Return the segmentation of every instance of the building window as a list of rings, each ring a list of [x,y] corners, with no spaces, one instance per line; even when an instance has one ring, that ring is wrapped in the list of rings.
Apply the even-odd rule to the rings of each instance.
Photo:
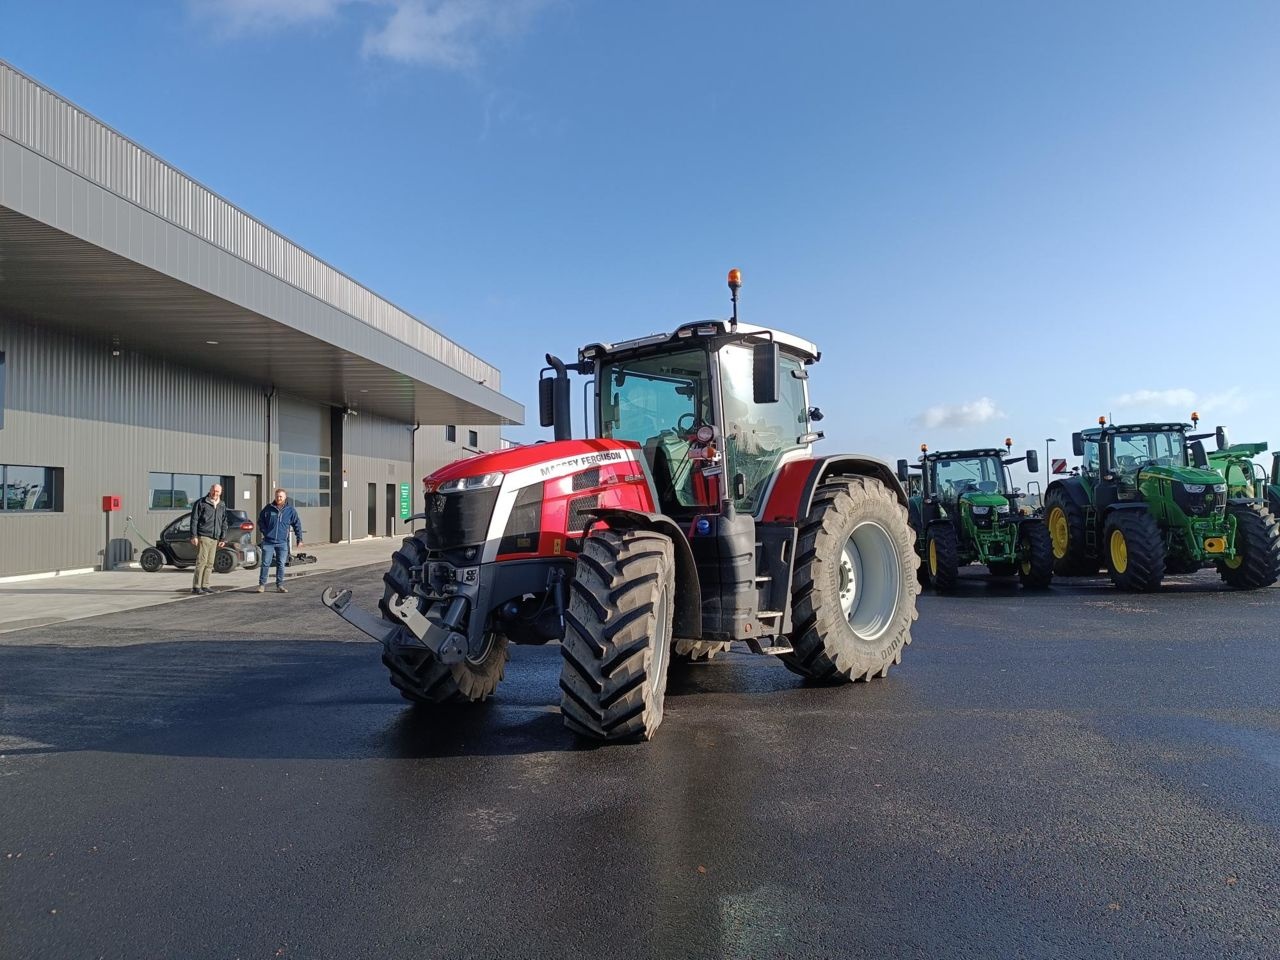
[[[62,510],[62,468],[43,467],[19,465],[0,465],[0,510],[7,512],[58,512]]]
[[[216,483],[223,487],[223,500],[230,505],[234,499],[235,491],[234,477],[229,476],[150,472],[149,480],[148,510],[187,510]]]
[[[468,445],[473,448],[479,448],[479,442],[478,431],[474,430],[468,430]]]
[[[281,451],[281,470],[279,486],[284,487],[294,507],[327,507],[331,505],[330,486],[331,458],[322,456]]]
[[[456,442],[457,438],[457,427],[454,425],[445,425],[445,438],[447,442]]]

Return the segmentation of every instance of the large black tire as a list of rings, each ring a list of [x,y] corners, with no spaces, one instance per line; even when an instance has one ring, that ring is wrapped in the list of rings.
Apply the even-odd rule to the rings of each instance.
[[[926,542],[925,566],[929,579],[935,590],[941,593],[949,592],[956,587],[960,565],[958,541],[955,528],[949,522],[930,525]]]
[[[1236,537],[1237,557],[1234,564],[1224,561],[1217,564],[1221,579],[1235,589],[1256,589],[1273,585],[1280,577],[1280,528],[1274,515],[1259,503],[1228,504],[1227,510],[1237,521]]]
[[[577,559],[561,649],[561,711],[565,726],[583,736],[601,740],[651,739],[662,721],[673,631],[675,581],[673,544],[667,536],[647,530],[603,530],[589,534]]]
[[[673,642],[672,655],[673,663],[684,663],[705,662],[709,661],[722,652],[727,652],[731,646],[730,642],[724,641],[709,641],[682,639],[678,639]]]
[[[877,480],[865,477],[841,477],[822,483],[815,492],[813,505],[799,532],[792,592],[793,652],[779,657],[787,668],[809,679],[827,682],[846,682],[886,676],[891,665],[900,663],[904,647],[911,642],[910,626],[917,616],[916,602],[918,591],[913,534],[907,522],[907,513],[893,493]]]
[[[1052,541],[1047,527],[1039,520],[1025,520],[1020,524],[1019,535],[1019,549],[1020,557],[1017,570],[1021,585],[1027,589],[1047,589],[1051,584],[1054,573],[1054,559]]]
[[[152,573],[159,571],[164,565],[165,559],[163,553],[158,549],[154,547],[147,547],[141,552],[140,559],[140,566],[145,572]]]
[[[1118,589],[1134,592],[1150,592],[1159,588],[1165,572],[1165,550],[1163,537],[1153,516],[1145,511],[1125,510],[1112,513],[1107,519],[1104,529],[1103,545],[1111,580]]]
[[[237,555],[230,549],[223,548],[216,551],[213,568],[213,572],[220,574],[227,574],[233,571],[237,566],[239,561]]]
[[[448,665],[423,648],[393,644],[383,653],[382,661],[390,673],[390,681],[406,700],[416,704],[434,704],[465,701],[482,701],[494,692],[502,679],[509,656],[507,638],[500,633],[487,634],[483,652],[473,660],[469,659]],[[383,578],[385,587],[379,606],[384,618],[399,625],[401,632],[407,632],[407,627],[392,613],[389,605],[395,597],[411,595],[410,568],[421,563],[426,549],[416,536],[403,539],[402,548],[393,554],[390,568]],[[425,598],[419,598],[419,611],[425,612],[429,605]]]
[[[1098,573],[1100,565],[1098,557],[1089,557],[1086,551],[1084,510],[1060,489],[1056,488],[1049,491],[1045,499],[1045,524],[1050,535],[1051,547],[1054,557],[1054,572],[1061,576],[1091,576]]]

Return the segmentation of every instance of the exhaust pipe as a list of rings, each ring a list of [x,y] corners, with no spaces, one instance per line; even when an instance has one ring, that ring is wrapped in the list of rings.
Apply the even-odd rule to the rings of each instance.
[[[553,427],[555,441],[572,439],[570,385],[566,365],[557,357],[547,354],[546,359],[548,365],[555,372],[552,378],[544,378],[539,381],[539,393],[540,425]]]

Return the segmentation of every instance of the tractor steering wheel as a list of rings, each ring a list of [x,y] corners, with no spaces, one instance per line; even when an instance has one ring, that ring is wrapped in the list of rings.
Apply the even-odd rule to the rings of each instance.
[[[698,424],[698,419],[696,413],[689,411],[680,415],[677,420],[676,429],[679,434],[687,434],[692,433]],[[686,418],[691,421],[687,427],[683,425]]]

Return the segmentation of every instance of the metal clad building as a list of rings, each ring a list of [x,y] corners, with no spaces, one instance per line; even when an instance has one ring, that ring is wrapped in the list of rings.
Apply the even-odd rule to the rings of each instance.
[[[500,372],[0,60],[0,576],[97,566],[108,535],[123,536],[123,517],[104,518],[101,496],[117,494],[145,538],[152,538],[192,500],[191,483],[226,477],[228,503],[254,512],[277,484],[290,489],[311,541],[394,533],[404,483],[416,504],[420,476],[465,453],[498,447],[500,425],[522,421],[523,408],[500,392]]]

